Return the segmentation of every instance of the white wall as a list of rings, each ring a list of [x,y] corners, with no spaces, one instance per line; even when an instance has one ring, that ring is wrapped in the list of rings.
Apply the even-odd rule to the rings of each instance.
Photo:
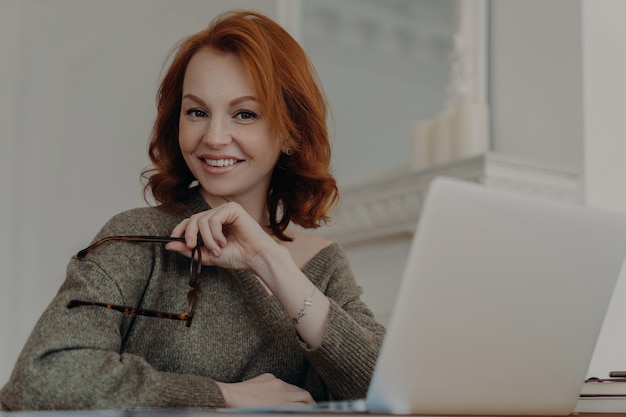
[[[622,210],[626,210],[626,126],[623,122],[626,118],[626,108],[624,98],[626,94],[626,31],[624,27],[624,16],[626,16],[626,2],[619,0],[583,0],[582,34],[584,83],[584,118],[585,156],[584,163],[586,202],[591,205]]]
[[[578,174],[582,173],[583,148],[581,54],[580,31],[580,0],[491,0],[490,4],[490,51],[489,98],[492,114],[492,150],[500,154],[522,158],[556,169]]]
[[[182,38],[203,28],[220,11],[239,6],[253,7],[275,17],[279,0],[184,0],[118,0],[96,1],[70,0],[0,0],[0,221],[0,386],[7,380],[16,358],[35,322],[62,282],[69,257],[88,243],[106,220],[121,210],[144,205],[139,173],[147,165],[146,148],[155,112],[155,95],[162,66],[171,47]]]
[[[626,15],[626,2],[619,0],[582,0],[582,9],[581,34],[583,57],[584,135],[584,184],[586,204],[615,210],[626,211],[626,133],[624,96],[626,92],[626,31],[624,27],[623,20]],[[626,272],[623,271],[617,286],[592,363],[589,374],[595,376],[605,376],[608,371],[626,369]]]
[[[14,246],[18,230],[12,226],[16,214],[14,208],[14,196],[18,180],[15,175],[16,169],[15,161],[17,142],[17,109],[13,102],[17,100],[18,95],[16,82],[19,68],[16,62],[11,59],[1,58],[0,63],[0,385],[6,379],[10,367],[15,358],[15,350],[13,342],[17,327],[14,310],[17,307],[13,301],[15,299],[14,288],[19,285],[18,278],[16,274],[17,264],[12,261],[16,253]],[[13,39],[18,31],[21,18],[20,8],[16,4],[0,3],[0,57],[13,57],[17,56],[18,43],[6,43],[5,39]]]

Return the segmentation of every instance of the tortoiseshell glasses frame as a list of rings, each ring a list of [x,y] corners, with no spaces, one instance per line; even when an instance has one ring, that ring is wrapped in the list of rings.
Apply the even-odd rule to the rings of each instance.
[[[88,301],[72,299],[67,303],[67,308],[74,308],[80,306],[92,306],[101,307],[121,312],[126,315],[138,315],[166,319],[185,321],[187,327],[190,327],[200,298],[200,274],[202,266],[202,251],[198,249],[202,246],[202,241],[198,235],[198,245],[192,250],[189,272],[190,276],[189,281],[190,290],[187,295],[189,308],[187,313],[173,313],[112,304],[94,301]],[[111,236],[100,239],[77,253],[77,258],[81,259],[101,245],[110,241],[117,241],[143,243],[155,243],[182,242],[186,241],[182,237],[135,235],[122,235],[120,236]]]

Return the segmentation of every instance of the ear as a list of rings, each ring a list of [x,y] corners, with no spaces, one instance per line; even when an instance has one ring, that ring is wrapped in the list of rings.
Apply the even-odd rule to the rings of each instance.
[[[281,146],[281,153],[289,156],[293,154],[293,148],[290,146],[288,144],[284,137],[282,137],[280,138]]]

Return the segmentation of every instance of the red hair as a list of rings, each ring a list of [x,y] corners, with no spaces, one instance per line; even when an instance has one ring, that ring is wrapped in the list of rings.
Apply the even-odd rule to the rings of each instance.
[[[201,48],[210,47],[220,51],[234,53],[242,60],[268,123],[293,151],[290,155],[282,154],[274,170],[267,194],[267,205],[272,233],[282,240],[291,240],[283,234],[290,221],[305,228],[316,228],[328,220],[330,211],[338,200],[338,187],[330,171],[331,151],[326,122],[326,102],[314,70],[306,54],[297,42],[279,25],[260,13],[249,11],[237,11],[220,15],[204,30],[182,41],[160,86],[157,97],[157,114],[149,147],[149,156],[154,166],[142,174],[147,180],[144,192],[150,191],[155,199],[165,207],[173,211],[180,211],[195,179],[184,161],[178,142],[178,126],[181,108],[183,78],[190,59]]]

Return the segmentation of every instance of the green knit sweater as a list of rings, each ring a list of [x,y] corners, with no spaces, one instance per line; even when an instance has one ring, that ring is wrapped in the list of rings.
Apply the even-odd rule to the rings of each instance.
[[[332,244],[323,249],[302,268],[303,272],[332,301],[321,346],[311,351],[299,338],[291,320],[277,300],[270,296],[251,272],[203,267],[201,283],[201,299],[191,327],[186,327],[184,322],[140,316],[126,316],[118,312],[99,307],[65,308],[70,299],[91,300],[171,312],[187,312],[189,259],[179,254],[166,251],[163,244],[108,242],[83,259],[73,258],[69,263],[66,280],[38,322],[19,357],[10,379],[0,392],[0,402],[5,410],[52,409],[113,409],[175,407],[211,408],[224,406],[224,400],[215,381],[238,382],[266,373],[308,390],[316,400],[359,398],[365,397],[384,332],[360,297],[361,289],[356,283],[340,245]],[[189,212],[178,216],[167,214],[158,208],[141,208],[127,211],[112,218],[96,237],[133,234],[167,235],[186,216],[209,208],[196,192],[187,203]]]

